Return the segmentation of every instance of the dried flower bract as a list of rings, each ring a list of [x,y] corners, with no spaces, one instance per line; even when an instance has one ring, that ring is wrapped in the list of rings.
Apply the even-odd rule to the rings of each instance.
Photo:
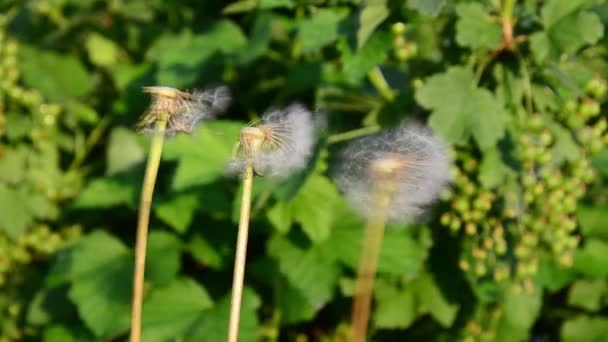
[[[242,173],[247,165],[252,165],[256,173],[260,175],[278,178],[284,178],[295,172],[299,171],[305,167],[312,152],[315,136],[316,125],[310,112],[303,105],[293,104],[282,110],[274,110],[264,115],[259,123],[243,129],[235,156],[228,166],[228,172],[232,174]]]
[[[196,126],[204,120],[211,119],[225,110],[228,106],[230,102],[230,96],[228,88],[223,86],[202,91],[196,90],[189,92],[185,92],[174,88],[161,86],[152,86],[150,87],[144,87],[143,91],[152,95],[152,102],[148,109],[137,124],[137,130],[143,132],[153,132],[156,121],[163,115],[167,115],[167,123],[166,136],[172,136],[179,132],[191,133]]]
[[[393,221],[408,221],[420,217],[426,207],[437,198],[450,179],[448,151],[444,143],[427,128],[417,123],[404,123],[397,127],[386,130],[375,135],[365,137],[351,143],[343,150],[339,165],[333,174],[334,178],[353,206],[365,216],[370,215],[371,201],[377,200],[376,192],[383,187],[392,195],[388,211],[388,218]]]

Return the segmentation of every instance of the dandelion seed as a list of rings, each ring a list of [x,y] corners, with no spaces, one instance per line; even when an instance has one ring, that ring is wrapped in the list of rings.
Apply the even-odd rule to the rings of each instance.
[[[167,126],[165,136],[172,136],[177,133],[182,132],[190,134],[198,124],[205,120],[212,119],[226,109],[230,101],[230,96],[228,88],[223,86],[202,91],[196,90],[189,92],[184,92],[174,88],[159,86],[153,86],[149,87],[144,87],[143,91],[152,95],[152,102],[147,111],[142,117],[137,125],[136,129],[141,132],[152,133],[156,122],[162,114],[167,116]]]
[[[260,175],[277,178],[284,178],[295,172],[301,170],[305,167],[312,152],[316,127],[311,113],[303,105],[295,104],[281,110],[274,110],[264,115],[259,123],[245,128],[241,131],[241,136],[235,156],[228,164],[227,169],[230,174],[238,174],[243,172],[248,165],[253,165],[255,172]]]
[[[437,198],[450,179],[450,165],[447,148],[444,143],[427,128],[417,123],[404,123],[399,126],[374,135],[362,138],[350,144],[341,154],[341,162],[333,176],[351,204],[364,216],[369,216],[376,195],[374,189],[385,180],[390,186],[391,199],[387,211],[388,219],[394,221],[408,221],[419,218],[424,212],[426,207]]]

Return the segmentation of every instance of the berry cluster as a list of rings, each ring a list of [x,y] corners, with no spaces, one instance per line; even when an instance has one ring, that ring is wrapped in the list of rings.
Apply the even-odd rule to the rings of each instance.
[[[453,233],[464,232],[467,249],[459,263],[460,267],[474,280],[489,276],[493,276],[497,283],[508,279],[510,275],[510,268],[506,257],[508,247],[503,215],[498,209],[501,205],[495,194],[489,189],[485,189],[477,179],[479,168],[478,162],[474,159],[472,155],[464,151],[456,151],[456,158],[457,162],[453,170],[454,185],[452,190],[443,194],[443,199],[450,201],[451,209],[440,217],[441,224],[449,228]]]
[[[416,43],[412,41],[409,41],[406,39],[407,27],[403,22],[395,22],[391,27],[392,38],[394,53],[396,59],[401,62],[405,62],[411,58],[416,56],[418,51],[418,47]]]
[[[606,118],[600,118],[600,103],[606,94],[606,81],[596,77],[586,85],[587,96],[577,101],[570,101],[564,104],[561,112],[555,114],[554,119],[535,114],[525,116],[514,122],[519,137],[515,143],[515,151],[518,160],[517,171],[505,176],[505,184],[499,184],[501,196],[497,196],[480,182],[479,166],[471,151],[459,150],[455,152],[454,185],[451,191],[444,194],[444,200],[449,202],[452,209],[441,216],[440,223],[456,233],[464,230],[465,247],[459,265],[474,284],[490,276],[498,283],[508,281],[516,291],[534,291],[533,279],[537,272],[541,255],[547,254],[564,268],[573,265],[573,254],[580,242],[575,215],[578,201],[586,194],[588,185],[594,180],[595,172],[591,163],[592,155],[604,148],[608,141]]]
[[[43,180],[55,171],[43,165],[48,156],[43,151],[54,153],[51,148],[53,132],[56,128],[56,121],[62,110],[58,105],[45,103],[41,95],[37,91],[25,88],[19,84],[20,72],[17,59],[19,45],[16,40],[6,37],[7,16],[0,15],[0,138],[3,139],[6,134],[7,120],[6,112],[10,111],[20,118],[27,117],[31,125],[26,135],[34,146],[31,146],[28,162],[33,169],[44,170],[45,176],[41,179],[28,175],[25,182],[19,183],[17,187],[41,193],[53,202],[62,194],[51,183]],[[0,232],[0,294],[0,330],[0,341],[14,341],[22,339],[24,335],[23,324],[19,324],[19,320],[23,318],[24,303],[28,295],[22,291],[26,279],[28,265],[44,259],[75,238],[80,234],[80,227],[68,227],[59,232],[53,230],[45,224],[37,224],[18,236],[12,238]],[[0,142],[0,159],[7,153],[14,153],[4,142]],[[14,136],[8,140],[23,138]]]
[[[488,342],[496,340],[496,331],[500,322],[500,320],[503,315],[500,307],[486,307],[480,306],[475,311],[472,318],[467,322],[463,332],[462,341],[469,342],[481,341]]]

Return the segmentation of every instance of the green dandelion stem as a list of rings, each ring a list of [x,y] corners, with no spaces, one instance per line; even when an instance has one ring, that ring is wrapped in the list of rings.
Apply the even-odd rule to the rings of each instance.
[[[146,167],[140,200],[137,228],[135,255],[135,267],[133,284],[132,313],[130,342],[140,342],[141,338],[142,305],[143,301],[144,275],[149,221],[153,194],[161,157],[168,116],[165,114],[159,116],[156,122],[149,155]]]
[[[239,325],[242,297],[246,259],[246,255],[250,214],[252,186],[254,174],[253,165],[247,166],[243,180],[243,189],[241,203],[240,219],[239,223],[236,252],[234,268],[229,329],[228,342],[237,342],[238,337]]]
[[[352,327],[352,341],[357,342],[364,342],[366,338],[370,313],[373,285],[382,243],[391,195],[390,187],[379,186],[376,191],[374,204],[364,232],[356,282],[354,300],[351,313]]]

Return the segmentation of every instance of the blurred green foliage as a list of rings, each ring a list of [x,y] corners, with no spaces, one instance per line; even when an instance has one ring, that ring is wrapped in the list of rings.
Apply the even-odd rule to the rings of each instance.
[[[148,139],[133,132],[134,123],[149,101],[139,90],[146,84],[189,88],[228,83],[236,99],[224,119],[205,125],[191,136],[177,136],[166,143],[155,197],[149,247],[143,329],[144,341],[223,341],[226,335],[239,191],[238,181],[226,179],[223,172],[240,128],[270,107],[300,101],[327,113],[328,124],[308,170],[279,185],[259,177],[254,186],[253,216],[240,340],[346,341],[354,274],[360,245],[362,220],[349,209],[328,176],[340,144],[362,132],[370,132],[408,117],[425,121],[454,146],[454,183],[423,225],[388,230],[380,261],[372,325],[373,341],[421,340],[512,341],[525,340],[608,341],[608,163],[606,105],[608,3],[602,0],[490,0],[486,1],[414,0],[243,0],[231,3],[179,0],[3,0],[0,5],[0,341],[73,341],[124,340],[128,327],[136,209]]]

